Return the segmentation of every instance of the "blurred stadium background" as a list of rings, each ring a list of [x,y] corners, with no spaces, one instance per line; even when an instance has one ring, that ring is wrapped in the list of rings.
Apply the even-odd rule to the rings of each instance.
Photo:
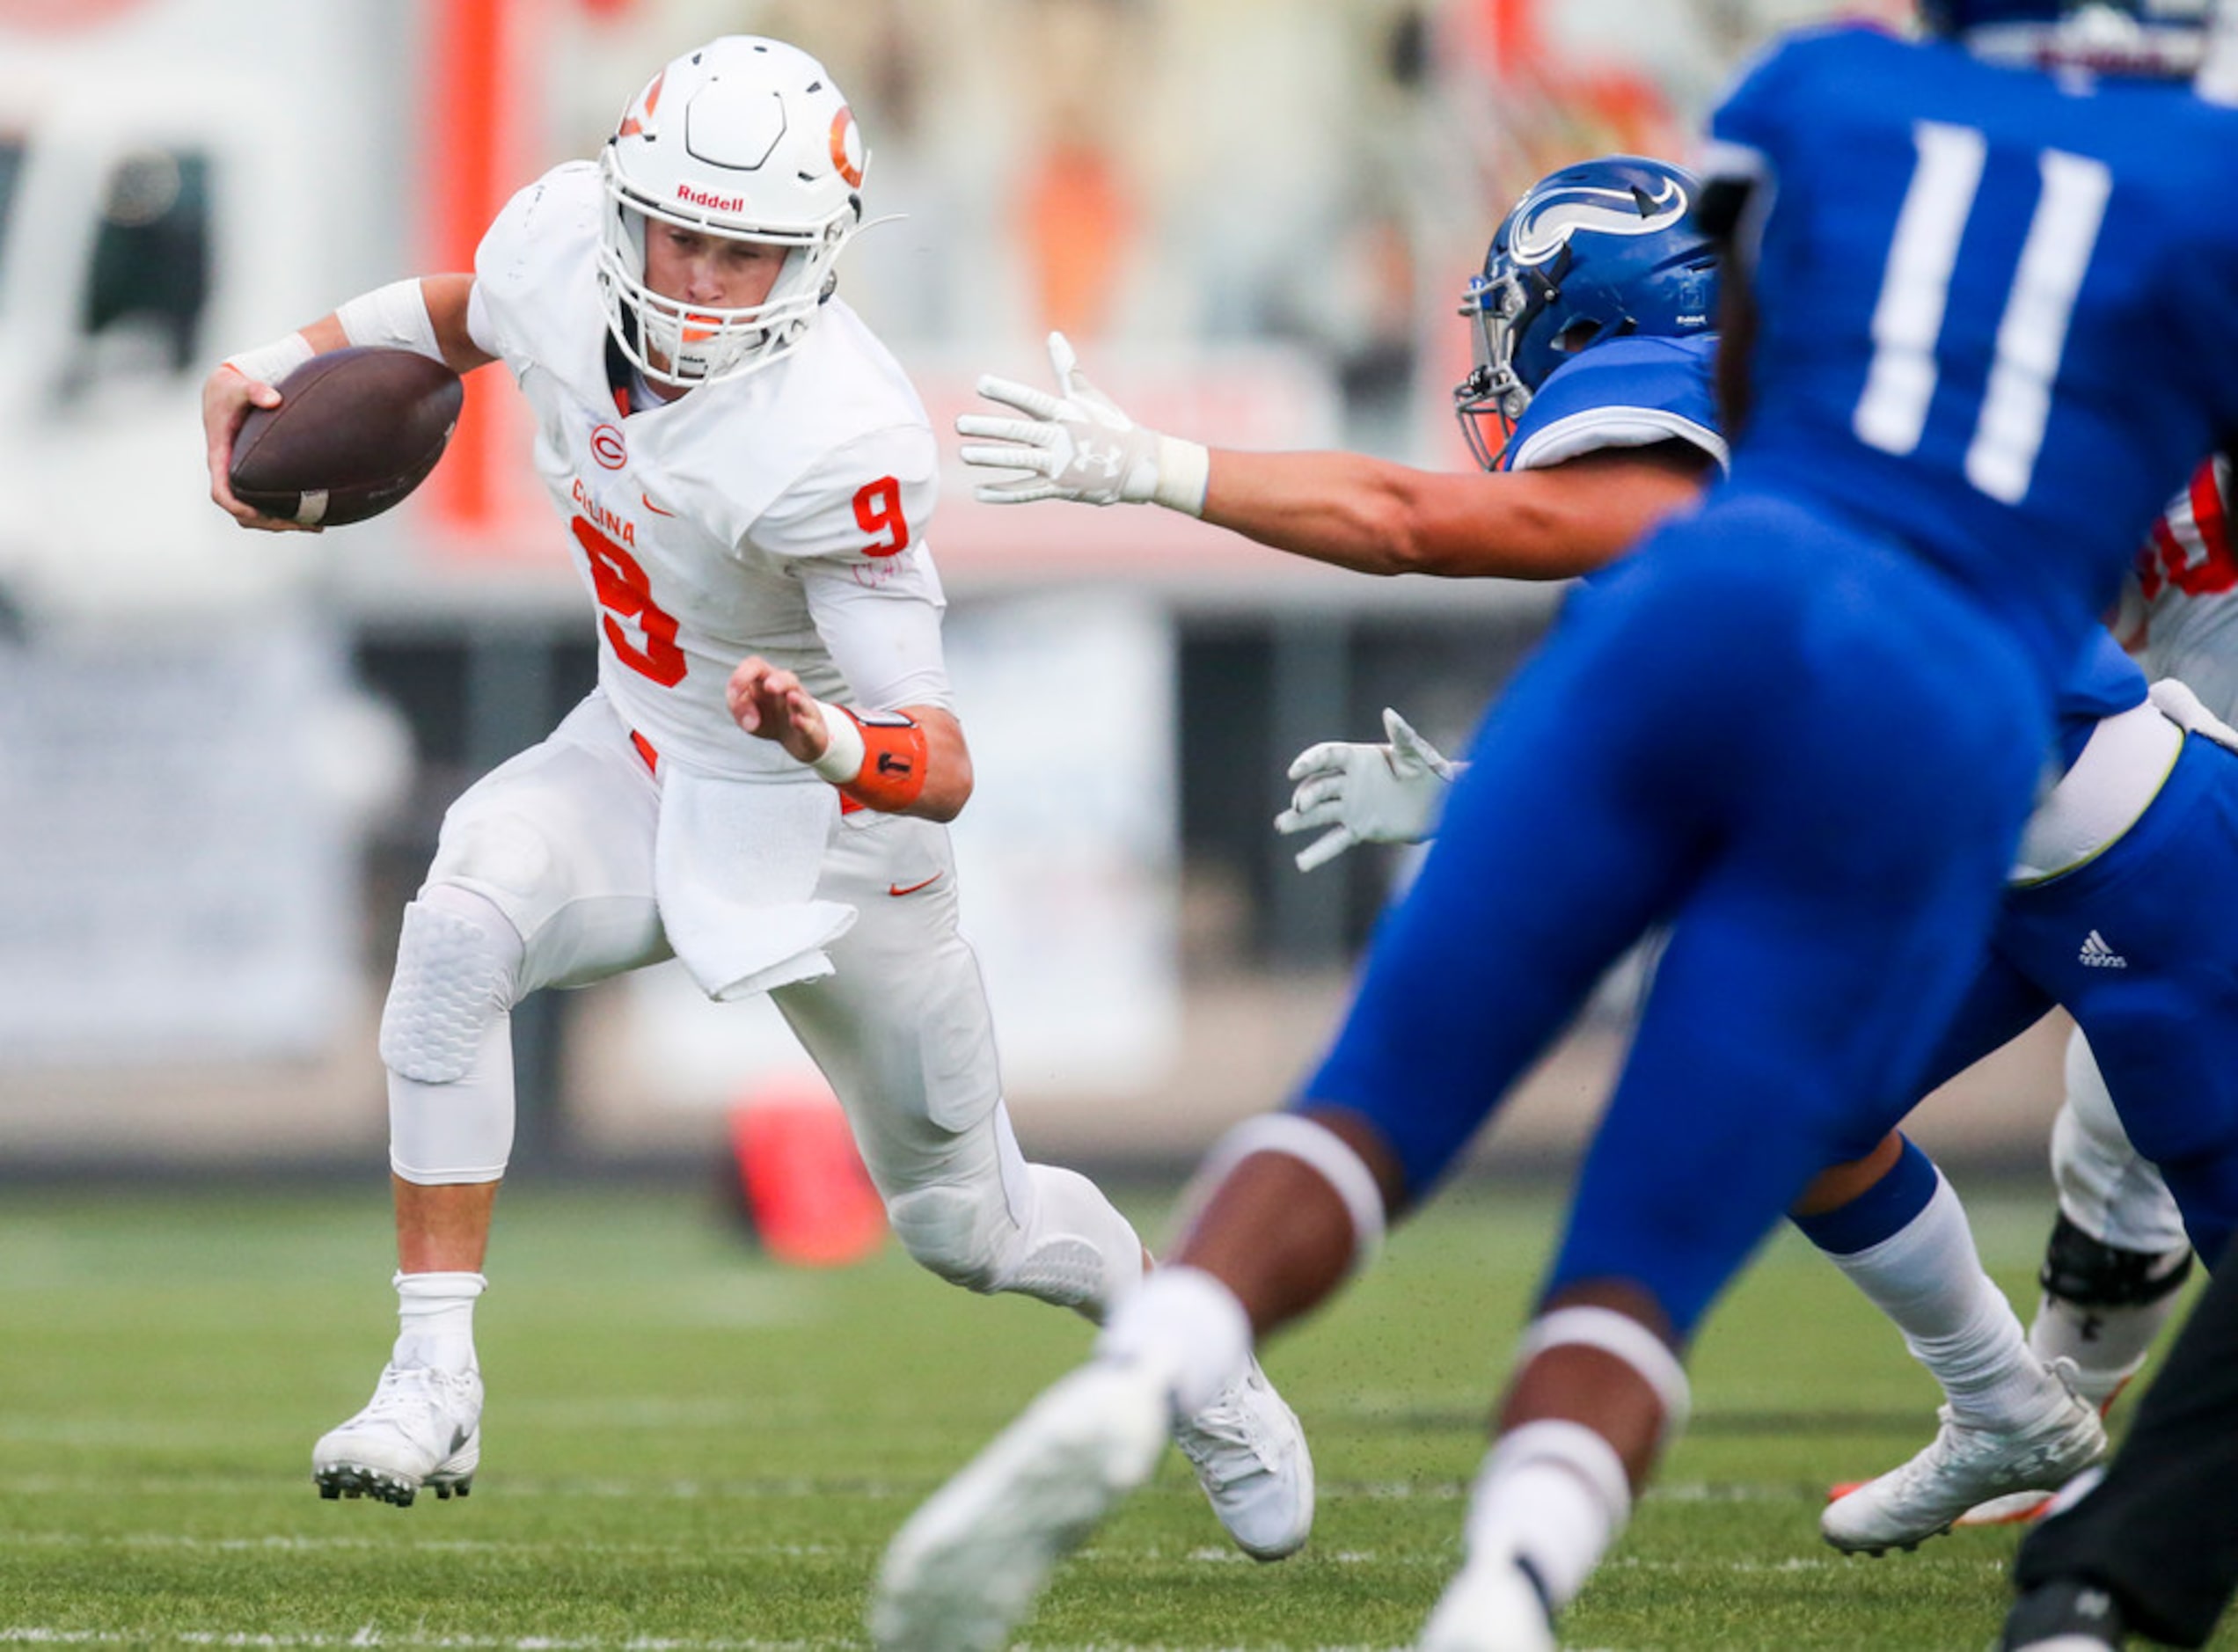
[[[944,430],[981,369],[1038,379],[1043,333],[1064,327],[1097,377],[1145,421],[1233,446],[1351,446],[1445,468],[1468,463],[1445,409],[1467,353],[1453,305],[1507,200],[1547,167],[1612,148],[1685,156],[1696,120],[1743,56],[1774,28],[1836,8],[1776,0],[0,0],[0,1176],[380,1171],[386,1121],[373,1035],[402,903],[424,868],[443,808],[471,778],[539,736],[591,680],[591,632],[546,505],[535,494],[511,387],[479,375],[458,442],[426,491],[390,518],[320,537],[245,537],[207,503],[194,409],[208,366],[403,273],[462,267],[504,196],[556,159],[594,153],[627,97],[675,51],[722,31],[779,33],[822,56],[850,94],[872,147],[869,233],[842,266],[842,289],[898,351]],[[932,539],[952,597],[951,658],[981,779],[956,837],[1020,1127],[1042,1153],[1150,1167],[1182,1163],[1234,1115],[1270,1104],[1317,1052],[1356,950],[1406,856],[1358,852],[1306,878],[1270,830],[1289,757],[1316,738],[1371,738],[1388,703],[1452,750],[1547,618],[1547,590],[1364,579],[1309,567],[1159,512],[979,508],[953,469]],[[533,1004],[516,1020],[523,1100],[519,1169],[680,1171],[720,1152],[731,1108],[812,1093],[819,1084],[772,1013],[706,1005],[679,975],[660,971]],[[1934,1107],[1925,1138],[1956,1158],[2033,1158],[2056,1094],[2057,1029],[2043,1029]],[[1500,1137],[1534,1163],[1559,1160],[1590,1120],[1622,1030],[1620,982],[1532,1085]]]

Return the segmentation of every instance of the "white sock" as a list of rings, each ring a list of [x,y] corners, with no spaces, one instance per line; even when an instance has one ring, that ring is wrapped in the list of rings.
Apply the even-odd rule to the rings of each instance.
[[[1499,1563],[1503,1556],[1526,1561],[1546,1594],[1550,1610],[1558,1610],[1576,1597],[1598,1561],[1627,1522],[1631,1499],[1628,1481],[1618,1452],[1602,1436],[1578,1422],[1548,1420],[1524,1424],[1498,1439],[1475,1481],[1466,1531],[1469,1564]]]
[[[392,1351],[391,1363],[405,1368],[424,1367],[456,1371],[475,1370],[478,1365],[472,1338],[472,1315],[475,1301],[486,1287],[486,1277],[476,1272],[435,1272],[396,1275],[393,1282],[399,1296],[400,1329]]]
[[[2066,1358],[2076,1366],[2076,1390],[2093,1404],[2103,1407],[2140,1368],[2162,1327],[2183,1299],[2181,1292],[2172,1292],[2147,1304],[2092,1307],[2044,1294],[2027,1334],[2030,1349],[2043,1361]]]
[[[2063,1387],[2029,1346],[2012,1307],[1981,1268],[1965,1214],[1952,1188],[1938,1173],[1936,1190],[1918,1215],[1897,1232],[1861,1252],[1828,1256],[1900,1330],[1913,1355],[1942,1385],[1956,1418],[1978,1428],[2010,1429],[2036,1420],[2061,1396]]]
[[[1202,1411],[1247,1371],[1253,1349],[1249,1319],[1240,1302],[1224,1283],[1202,1269],[1175,1265],[1154,1269],[1137,1291],[1115,1311],[1097,1342],[1098,1356],[1141,1363],[1160,1372],[1168,1385],[1177,1417],[1190,1417]]]

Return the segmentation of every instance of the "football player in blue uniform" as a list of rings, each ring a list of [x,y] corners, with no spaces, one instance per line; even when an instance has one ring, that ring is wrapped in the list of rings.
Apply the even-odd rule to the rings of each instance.
[[[1604,502],[1644,474],[1651,514],[1671,470],[1710,475],[1725,458],[1709,386],[1715,344],[1702,328],[1713,249],[1668,203],[1699,188],[1688,175],[1659,161],[1618,156],[1560,170],[1530,190],[1501,225],[1462,309],[1476,324],[1479,364],[1455,397],[1480,462],[1509,476],[1498,487],[1348,456],[1297,474],[1295,456],[1219,453],[1223,501],[1206,518],[1339,565],[1384,569],[1430,564],[1449,574],[1530,577],[1591,574],[1615,555],[1600,543],[1638,521]],[[2146,1105],[2183,1105],[2199,1086],[2164,1070],[2169,1048],[2219,1059],[2183,1023],[2208,1026],[2238,1010],[2214,990],[2224,947],[2211,925],[2161,936],[2133,961],[2040,916],[2055,895],[2063,915],[2079,910],[2072,888],[2029,892],[2088,859],[2088,936],[2104,925],[2142,939],[2139,923],[2163,909],[2196,920],[2198,855],[2177,852],[2187,834],[2164,829],[2099,844],[2149,816],[2161,829],[2199,789],[2238,788],[2238,773],[2203,748],[2154,815],[2176,726],[2151,709],[2136,669],[2103,646],[2062,692],[2062,757],[2094,752],[2033,815],[1997,951],[1921,1084],[1931,1088],[2065,995],[2106,1025],[2129,1090],[2147,1061]],[[1917,1542],[1984,1497],[2059,1485],[2097,1455],[2103,1435],[2086,1407],[2031,1350],[2004,1298],[1983,1273],[1957,1200],[1922,1155],[1892,1135],[1806,1193],[1797,1217],[1842,1270],[1889,1313],[1946,1390],[1950,1411],[1929,1450],[1829,1512],[1825,1529],[1838,1547],[1873,1550]],[[1357,840],[1417,841],[1428,835],[1455,769],[1390,712],[1390,744],[1316,746],[1292,767],[1298,793],[1278,828],[1325,833],[1298,856],[1302,867],[1319,865]],[[1232,483],[1282,472],[1265,498]],[[2069,842],[2076,820],[2101,822],[2084,844]],[[2095,1393],[2083,1372],[2074,1385],[2095,1402],[2119,1379]],[[1014,465],[1016,448],[972,452]],[[1550,544],[1540,536],[1552,523],[1569,537]]]
[[[2211,1245],[2230,1219],[2212,1171],[2238,1111],[2223,1096],[2229,1064],[2207,1032],[2238,1012],[2229,988],[2228,943],[2198,891],[2231,835],[2203,826],[2201,799],[2238,794],[2238,769],[2203,741],[2182,760],[2182,784],[2170,785],[2178,727],[2147,704],[2142,676],[2105,643],[2062,690],[2061,781],[2031,817],[1990,960],[1920,1083],[1929,1089],[2037,1018],[2053,1000],[2072,1002],[2102,1034],[2122,1093],[2148,1117],[2176,1107],[2193,1165],[2178,1168]],[[1724,454],[1707,383],[1713,346],[1707,335],[1641,336],[1684,328],[1705,245],[1683,223],[1657,227],[1647,202],[1682,174],[1659,162],[1614,157],[1557,172],[1530,192],[1501,227],[1463,310],[1479,322],[1479,367],[1456,395],[1474,448],[1489,469],[1557,469],[1590,452],[1612,454],[1604,479],[1666,441],[1695,450],[1705,469]],[[2132,1363],[2058,1375],[2047,1371],[1980,1265],[1957,1200],[1920,1151],[1892,1136],[1813,1186],[1796,1212],[1801,1226],[1895,1322],[1947,1393],[1948,1412],[1929,1449],[1829,1509],[1823,1527],[1837,1547],[1873,1552],[1915,1544],[1986,1498],[2058,1487],[2093,1459],[2101,1436],[2064,1378],[2095,1404],[2116,1389]],[[1357,841],[1417,841],[1428,836],[1456,769],[1390,711],[1388,743],[1317,745],[1291,767],[1298,791],[1277,828],[1324,833],[1298,856],[1310,868]],[[1514,556],[1507,488],[1476,488],[1475,545],[1452,549],[1448,570],[1493,574],[1591,574],[1605,556]],[[1308,490],[1329,516],[1347,504],[1364,522],[1357,481],[1291,479],[1291,519]],[[1581,208],[1630,192],[1643,206],[1600,225]],[[2220,728],[2171,683],[2156,691],[2195,727]],[[1394,522],[1437,519],[1413,508],[1377,528],[1383,541],[1408,543]],[[2091,1241],[2077,1228],[2053,1246],[2062,1258]],[[1221,525],[1254,527],[1267,538],[1273,524],[1247,516]]]
[[[1377,1241],[1387,1215],[1423,1195],[1620,952],[1657,922],[1671,930],[1626,1067],[1580,1176],[1570,1218],[1471,1503],[1466,1560],[1424,1632],[1429,1647],[1551,1647],[1550,1615],[1581,1587],[1686,1407],[1680,1350],[1705,1310],[1784,1210],[1921,1075],[1975,971],[2054,727],[2053,705],[2145,525],[2238,413],[2238,340],[2218,329],[2238,286],[2238,227],[2196,208],[2238,183],[2238,116],[2147,77],[2000,63],[1956,45],[1840,28],[1799,35],[1761,60],[1718,113],[1707,223],[1727,244],[1722,397],[1736,441],[1730,481],[1595,582],[1487,720],[1419,879],[1384,922],[1336,1044],[1289,1112],[1241,1125],[1211,1157],[1205,1196],[1175,1261],[1103,1334],[1097,1361],[1057,1385],[905,1526],[888,1555],[872,1617],[881,1641],[969,1646],[998,1642],[1059,1555],[1151,1469],[1170,1413],[1244,1359],[1254,1339],[1320,1302]],[[1124,496],[1201,508],[1225,486],[1199,449],[1127,442],[1124,416],[1059,417],[1043,419],[1050,463],[1020,492],[1107,470]],[[2094,34],[2091,70],[2119,67]]]

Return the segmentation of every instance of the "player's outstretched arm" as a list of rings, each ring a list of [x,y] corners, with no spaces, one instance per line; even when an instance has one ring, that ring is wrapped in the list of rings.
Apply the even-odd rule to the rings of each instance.
[[[1054,393],[991,376],[978,382],[980,393],[1006,412],[958,417],[966,464],[1014,474],[976,487],[982,502],[1012,504],[1056,499],[1093,503],[1156,502],[1306,559],[1369,574],[1423,573],[1454,577],[1565,578],[1592,571],[1620,555],[1666,516],[1693,502],[1708,477],[1708,458],[1685,444],[1605,450],[1543,470],[1490,476],[1426,471],[1359,455],[1333,452],[1263,453],[1203,447],[1141,427],[1086,379],[1063,334],[1050,339]]]
[[[730,713],[746,733],[774,742],[853,800],[871,808],[947,822],[956,817],[971,794],[973,781],[970,757],[960,723],[949,711],[933,705],[904,706],[888,713],[830,705],[808,694],[794,674],[753,655],[736,667],[726,688]]]
[[[403,281],[347,302],[337,311],[276,341],[229,357],[205,379],[202,412],[212,501],[243,526],[267,531],[319,531],[294,522],[264,515],[238,501],[230,486],[232,451],[239,430],[252,408],[275,408],[282,399],[275,385],[312,357],[354,345],[407,348],[439,360],[462,374],[495,360],[473,341],[468,318],[474,279],[470,274],[444,274]]]
[[[1266,453],[1213,450],[1203,519],[1293,554],[1372,574],[1415,573],[1456,578],[1563,579],[1591,573],[1627,552],[1664,519],[1695,503],[1713,466],[1700,450],[1676,441],[1653,447],[1604,450],[1542,469],[1510,473],[1437,473],[1349,453]]]
[[[1358,842],[1417,843],[1432,837],[1452,783],[1467,765],[1448,760],[1393,709],[1386,708],[1382,716],[1389,743],[1323,742],[1306,749],[1291,764],[1287,777],[1297,784],[1291,807],[1275,818],[1275,828],[1285,836],[1319,830],[1322,834],[1295,855],[1300,871],[1310,871],[1335,859]]]

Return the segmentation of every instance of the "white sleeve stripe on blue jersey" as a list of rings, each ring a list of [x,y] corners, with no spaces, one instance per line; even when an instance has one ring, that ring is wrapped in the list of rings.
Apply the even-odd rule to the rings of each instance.
[[[1744,274],[1752,273],[1758,262],[1765,223],[1776,193],[1776,174],[1766,152],[1753,146],[1710,136],[1703,141],[1696,168],[1708,186],[1721,183],[1744,186],[1747,190],[1739,223],[1735,226],[1732,238],[1734,258]]]
[[[1767,157],[1758,148],[1728,140],[1712,137],[1703,140],[1695,170],[1706,184],[1727,180],[1745,183],[1756,183],[1768,177],[1771,170]]]
[[[1671,440],[1681,440],[1702,450],[1723,471],[1729,468],[1729,446],[1716,431],[1668,410],[1643,407],[1605,407],[1588,410],[1554,420],[1526,438],[1507,466],[1516,471],[1548,467],[1603,449],[1646,447]]]

